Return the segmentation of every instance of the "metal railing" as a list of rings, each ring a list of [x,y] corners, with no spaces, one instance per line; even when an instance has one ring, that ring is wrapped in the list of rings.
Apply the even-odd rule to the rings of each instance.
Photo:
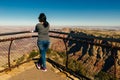
[[[30,33],[30,31],[23,31],[21,32],[5,33],[0,34],[0,51],[1,49],[0,54],[0,59],[1,57],[0,62],[0,68],[1,66],[0,72],[2,72],[6,70],[10,70],[12,68],[17,66],[21,64],[30,61],[28,60],[21,62],[23,63],[15,62],[18,60],[19,61],[21,57],[25,55],[29,55],[32,50],[37,50],[36,41],[37,38],[32,38],[32,35],[28,33]],[[20,63],[18,64],[13,64],[15,63]]]
[[[17,66],[15,65],[16,66],[11,66],[11,61],[13,60],[14,62],[14,59],[11,58],[13,58],[13,54],[15,54],[15,56],[19,56],[19,57],[25,54],[28,54],[31,50],[35,48],[36,50],[37,48],[36,43],[36,39],[37,35],[29,34],[30,32],[28,31],[22,31],[24,32],[20,32],[10,33],[0,34],[0,36],[12,35],[16,34],[25,33],[29,33],[26,35],[25,35],[13,37],[2,39],[0,39],[1,46],[0,47],[3,51],[3,53],[0,53],[1,56],[0,57],[2,57],[0,61],[0,63],[4,63],[8,64],[7,68],[6,68],[2,70],[0,70],[0,72],[1,72],[7,69],[12,69],[10,68]],[[119,39],[105,38],[90,36],[74,36],[77,34],[73,33],[58,32],[56,31],[50,31],[49,36],[53,38],[60,39],[62,39],[66,48],[66,55],[67,53],[66,60],[66,68],[64,69],[68,70],[68,47],[67,42],[70,41],[76,41],[78,42],[87,44],[92,45],[98,46],[106,48],[109,48],[114,58],[114,77],[116,77],[117,71],[116,73],[117,69],[116,66],[116,62],[118,58],[117,51],[120,50],[120,47],[118,46],[117,46],[110,44],[103,43],[105,42],[108,41],[112,43],[113,42],[115,42],[120,43],[120,40]],[[17,50],[13,51],[11,50],[13,49],[17,49],[17,48],[21,49],[17,46],[22,46],[24,49],[26,49],[24,48],[28,49],[28,52],[22,52],[22,55],[19,55],[21,54],[17,52]],[[22,45],[23,43],[21,42],[25,42],[32,43],[34,44],[28,46],[26,45],[27,43],[25,44],[26,46],[23,45],[23,46]],[[88,79],[87,77],[83,76],[81,77],[83,77],[87,79]],[[29,46],[34,46],[30,48],[29,47]],[[98,42],[95,40],[99,40],[99,42]],[[20,51],[25,51],[23,50],[19,50]],[[22,41],[18,41],[20,40],[24,40]],[[14,43],[14,47],[12,47],[13,45]],[[26,62],[28,61],[25,61],[22,63]],[[28,40],[24,41],[26,39]],[[7,61],[5,62],[2,61]],[[101,41],[105,41],[103,42]],[[30,39],[30,42],[29,41]],[[9,56],[6,56],[7,55]]]

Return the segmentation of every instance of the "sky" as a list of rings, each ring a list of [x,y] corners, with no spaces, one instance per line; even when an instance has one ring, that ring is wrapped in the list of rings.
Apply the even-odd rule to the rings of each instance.
[[[0,0],[0,26],[32,26],[36,25],[37,22],[38,24],[38,17],[40,13],[45,13],[47,17],[47,21],[51,24],[49,25],[57,25],[61,26],[65,25],[72,26],[116,26],[120,27],[120,0]]]

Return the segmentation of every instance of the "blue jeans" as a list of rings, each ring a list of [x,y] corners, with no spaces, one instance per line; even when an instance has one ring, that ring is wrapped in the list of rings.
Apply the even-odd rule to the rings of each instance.
[[[47,40],[38,40],[37,43],[40,53],[41,56],[38,62],[42,67],[46,68],[46,52],[49,46],[50,42]]]

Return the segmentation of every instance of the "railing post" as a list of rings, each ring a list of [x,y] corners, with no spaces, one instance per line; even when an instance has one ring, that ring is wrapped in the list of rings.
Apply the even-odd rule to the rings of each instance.
[[[114,78],[117,78],[117,63],[116,65],[117,57],[117,50],[115,49],[113,49],[113,53],[114,61]]]
[[[67,70],[68,68],[68,55],[67,50],[68,50],[66,42],[68,41],[65,39],[63,39],[65,47],[66,52],[65,50],[66,56],[66,61],[65,66]]]
[[[13,40],[11,39],[8,51],[8,68],[11,69],[10,62],[10,53]]]

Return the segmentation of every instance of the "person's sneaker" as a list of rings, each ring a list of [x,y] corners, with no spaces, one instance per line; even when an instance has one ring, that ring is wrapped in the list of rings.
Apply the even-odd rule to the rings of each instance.
[[[41,65],[38,63],[36,63],[36,65],[37,69],[41,69]]]
[[[44,72],[48,71],[46,70],[48,69],[43,67],[40,69]]]

